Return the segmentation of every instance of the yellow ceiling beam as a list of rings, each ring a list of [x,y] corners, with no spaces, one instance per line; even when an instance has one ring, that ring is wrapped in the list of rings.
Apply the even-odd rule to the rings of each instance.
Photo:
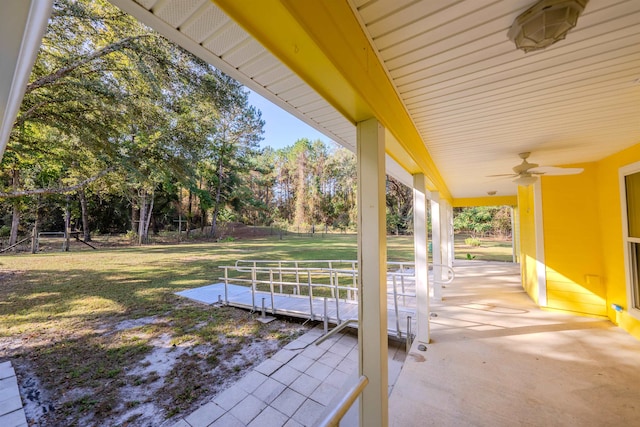
[[[517,206],[517,196],[489,196],[487,197],[463,198],[454,198],[452,204],[453,207],[466,207],[489,206]]]
[[[363,31],[347,0],[212,0],[235,21],[354,124],[375,116],[395,138],[388,141],[387,153],[410,173],[424,173],[429,184],[429,190],[439,192],[442,198],[452,200],[449,191],[426,147]]]

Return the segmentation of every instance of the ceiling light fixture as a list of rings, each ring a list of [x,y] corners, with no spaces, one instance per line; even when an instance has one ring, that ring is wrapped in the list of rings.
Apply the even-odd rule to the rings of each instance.
[[[589,0],[541,0],[516,18],[507,35],[516,44],[517,48],[528,52],[545,48],[565,38],[567,33],[576,25],[578,19]]]
[[[519,177],[513,180],[513,182],[519,185],[526,186],[533,184],[537,181],[537,177],[528,173],[522,173]]]

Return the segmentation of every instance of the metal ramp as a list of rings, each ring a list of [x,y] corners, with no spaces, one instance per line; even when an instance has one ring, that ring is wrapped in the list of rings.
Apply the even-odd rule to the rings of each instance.
[[[318,261],[237,261],[234,266],[222,266],[223,272],[222,282],[198,288],[189,289],[175,294],[207,304],[223,304],[272,315],[283,315],[339,325],[347,321],[358,318],[357,275],[357,262],[340,260]],[[406,338],[416,330],[416,296],[413,263],[389,262],[387,277],[388,313],[388,334],[393,337]],[[449,283],[453,278],[453,270],[446,266],[450,270],[447,280],[439,283]],[[357,327],[357,322],[351,322],[350,326]]]

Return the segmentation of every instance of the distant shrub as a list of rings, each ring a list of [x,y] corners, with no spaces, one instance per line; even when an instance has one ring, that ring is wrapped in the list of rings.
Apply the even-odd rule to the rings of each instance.
[[[470,237],[465,239],[465,244],[468,246],[472,246],[476,247],[480,246],[480,240],[476,238]]]
[[[10,236],[11,228],[8,226],[4,225],[0,227],[0,237],[6,237]]]

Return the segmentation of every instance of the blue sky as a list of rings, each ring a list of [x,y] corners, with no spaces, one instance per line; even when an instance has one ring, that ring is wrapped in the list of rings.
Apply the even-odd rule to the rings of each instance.
[[[299,139],[306,138],[312,141],[319,139],[327,143],[331,140],[327,137],[269,101],[252,91],[249,91],[249,104],[254,106],[262,112],[262,118],[265,122],[264,133],[264,140],[260,143],[261,147],[270,146],[277,149],[292,145]]]

